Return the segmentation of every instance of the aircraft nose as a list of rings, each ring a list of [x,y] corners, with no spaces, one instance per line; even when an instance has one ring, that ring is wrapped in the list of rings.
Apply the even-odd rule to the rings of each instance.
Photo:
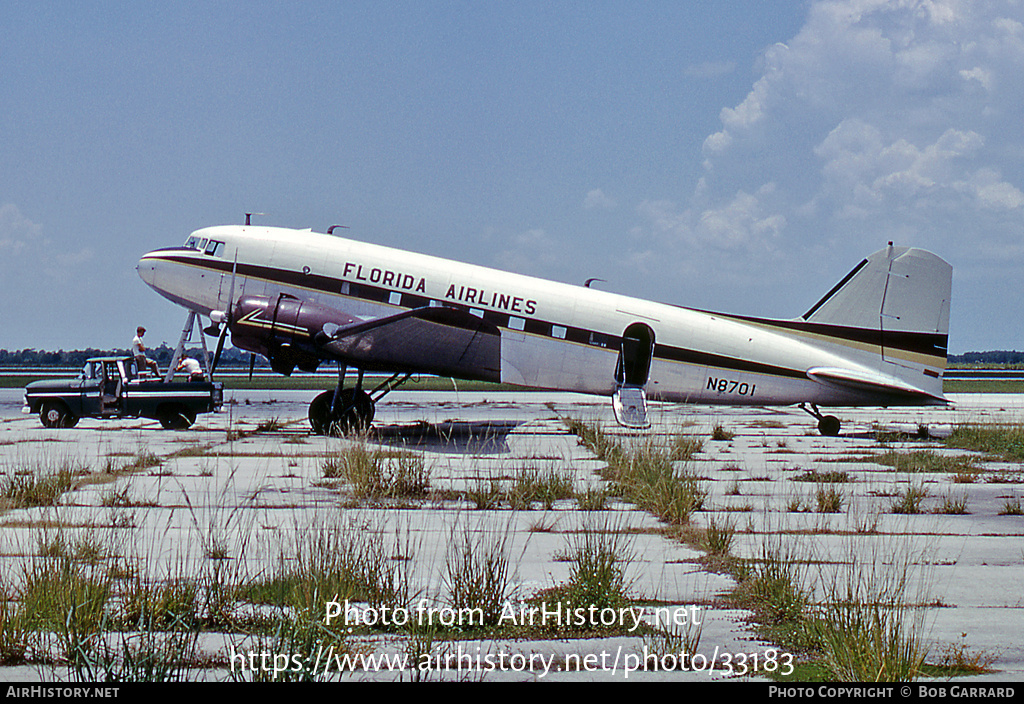
[[[152,253],[148,253],[139,260],[136,268],[139,275],[146,284],[152,287],[154,286],[156,277],[156,269],[155,260],[150,258]]]
[[[167,261],[160,257],[160,250],[152,252],[148,252],[142,256],[135,268],[140,278],[148,284],[150,288],[162,294],[164,293],[162,284],[166,276]]]
[[[154,250],[144,255],[139,261],[136,268],[141,279],[150,287],[162,295],[167,296],[169,292],[169,288],[173,286],[175,266],[168,261],[161,250]]]

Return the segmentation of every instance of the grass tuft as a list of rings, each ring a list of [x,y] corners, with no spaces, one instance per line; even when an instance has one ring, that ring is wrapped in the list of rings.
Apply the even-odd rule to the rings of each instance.
[[[882,564],[877,560],[866,561],[854,555],[832,581],[825,603],[816,608],[809,622],[809,631],[815,640],[821,663],[831,679],[850,682],[911,681],[922,675],[922,669],[928,650],[924,635],[924,610],[914,606],[908,594],[911,582],[911,560],[907,557]]]
[[[714,441],[731,441],[736,435],[732,432],[725,430],[723,426],[716,424],[713,428],[711,438]]]
[[[628,571],[635,558],[631,536],[622,532],[618,526],[610,525],[606,520],[602,525],[585,526],[581,531],[570,535],[567,549],[555,558],[570,563],[568,582],[543,594],[549,609],[556,601],[568,609],[594,607],[598,609],[623,607],[629,603],[628,591],[632,584]]]
[[[1024,515],[1024,510],[1022,506],[1020,497],[1015,496],[1004,501],[1003,508],[998,513],[998,515],[1017,516]]]
[[[950,515],[965,515],[969,513],[967,509],[968,499],[966,492],[957,496],[947,495],[943,496],[941,505],[935,509],[935,513]]]
[[[838,513],[842,511],[843,504],[845,503],[845,497],[842,491],[830,485],[820,485],[816,492],[817,513]]]
[[[87,473],[89,469],[75,460],[52,462],[43,460],[38,466],[15,466],[11,471],[0,476],[0,497],[5,508],[13,509],[56,505],[62,495],[74,488],[77,477]]]
[[[975,473],[979,471],[974,457],[962,455],[951,456],[930,450],[924,450],[905,453],[890,450],[882,455],[875,457],[874,462],[893,467],[895,471],[903,473],[950,473],[958,475],[971,472]]]
[[[998,456],[1006,461],[1019,462],[1024,461],[1024,425],[962,425],[955,428],[945,442],[946,447],[983,452]]]
[[[723,520],[720,524],[714,516],[709,522],[700,539],[700,544],[712,557],[723,558],[729,555],[735,538],[736,528],[734,523],[728,519]]]
[[[677,441],[674,449],[666,448],[650,440],[641,441],[629,447],[624,447],[609,439],[599,427],[570,419],[568,427],[580,437],[580,441],[608,464],[601,474],[610,483],[612,493],[634,503],[672,525],[686,525],[694,512],[702,508],[708,492],[701,481],[685,467],[677,467],[675,457],[679,456]]]
[[[511,531],[486,531],[475,533],[466,528],[459,531],[456,527],[451,539],[445,565],[444,582],[448,596],[448,602],[456,614],[460,614],[459,623],[464,627],[476,627],[489,626],[498,623],[503,606],[514,594],[509,555]]]
[[[890,506],[890,512],[897,514],[906,514],[911,515],[921,513],[921,506],[924,500],[928,495],[927,489],[922,486],[909,485],[903,492],[898,493]]]
[[[349,446],[322,462],[323,476],[328,479],[339,478],[351,485],[358,500],[371,501],[422,498],[426,496],[429,486],[430,473],[421,454],[406,452],[391,453],[378,448],[369,448],[365,442],[359,442]]]

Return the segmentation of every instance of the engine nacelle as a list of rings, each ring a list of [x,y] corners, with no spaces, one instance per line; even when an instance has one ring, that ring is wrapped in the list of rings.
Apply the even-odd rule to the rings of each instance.
[[[269,360],[274,371],[287,376],[297,367],[304,371],[315,371],[321,360],[315,341],[317,334],[322,332],[325,325],[330,325],[332,329],[358,322],[358,319],[335,309],[285,294],[281,294],[275,298],[252,296],[240,299],[233,312],[230,327],[232,342],[236,347],[260,354]]]

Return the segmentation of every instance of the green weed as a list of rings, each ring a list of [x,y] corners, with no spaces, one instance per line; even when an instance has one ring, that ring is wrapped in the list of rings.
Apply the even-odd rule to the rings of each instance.
[[[1015,496],[1004,501],[1003,508],[999,511],[999,515],[1017,516],[1024,515],[1024,510],[1022,507],[1020,497]]]
[[[580,531],[569,536],[569,543],[564,553],[555,558],[570,562],[569,578],[566,583],[545,593],[544,599],[549,609],[554,602],[561,603],[564,608],[619,608],[629,603],[628,591],[632,583],[628,571],[635,558],[631,537],[606,521],[602,524],[586,526]]]
[[[731,441],[736,435],[732,432],[725,430],[723,426],[716,424],[713,428],[711,438],[714,441]]]
[[[817,513],[836,513],[841,512],[845,499],[843,492],[830,485],[823,485],[818,487],[816,494]]]
[[[966,492],[955,497],[947,494],[943,496],[941,505],[935,509],[935,513],[951,515],[964,515],[968,513],[967,509],[968,499]]]
[[[908,453],[889,451],[875,458],[877,463],[893,467],[895,471],[902,473],[945,473],[962,474],[966,472],[977,472],[976,459],[970,456],[961,455],[955,456],[947,455],[928,450],[921,450]]]
[[[928,491],[922,486],[909,485],[904,491],[898,493],[893,501],[890,505],[890,512],[898,514],[917,514],[921,513],[921,506],[924,500],[928,495]]]
[[[497,623],[504,605],[514,593],[509,556],[511,531],[485,531],[474,533],[465,527],[460,529],[457,525],[453,530],[445,563],[444,581],[448,603],[455,612],[465,615],[459,622],[465,627],[493,625]]]
[[[377,449],[371,449],[364,443],[355,443],[322,462],[323,476],[328,479],[339,478],[351,485],[357,499],[371,501],[404,498],[421,498],[426,495],[429,487],[430,471],[426,468],[423,456],[415,453],[401,452],[396,454]]]
[[[1007,461],[1018,462],[1024,461],[1024,425],[962,425],[956,427],[951,434],[945,441],[946,447],[984,452],[990,454],[995,455]]]

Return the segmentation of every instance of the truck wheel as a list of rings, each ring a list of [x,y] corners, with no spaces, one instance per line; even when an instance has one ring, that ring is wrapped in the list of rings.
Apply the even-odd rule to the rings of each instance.
[[[40,419],[44,427],[49,428],[65,428],[74,427],[77,423],[79,418],[71,414],[66,405],[60,402],[47,402],[41,407],[40,414]]]
[[[166,409],[161,409],[159,420],[164,429],[173,430],[186,430],[195,422],[195,415],[185,407],[179,405],[170,407]]]

